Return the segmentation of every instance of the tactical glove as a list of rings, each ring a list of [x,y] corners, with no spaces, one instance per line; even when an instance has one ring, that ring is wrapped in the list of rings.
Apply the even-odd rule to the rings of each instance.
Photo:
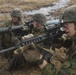
[[[33,34],[30,34],[26,35],[22,37],[22,41],[23,41],[30,38],[34,36]]]

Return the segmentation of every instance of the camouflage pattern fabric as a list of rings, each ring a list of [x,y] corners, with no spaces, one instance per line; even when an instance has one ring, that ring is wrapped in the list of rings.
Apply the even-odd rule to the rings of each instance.
[[[14,36],[10,30],[9,31],[8,33],[0,34],[1,39],[0,37],[1,48],[8,48],[15,45],[16,43],[14,37]],[[14,25],[13,22],[9,20],[9,21],[4,22],[3,27],[15,26],[15,24]],[[3,53],[3,56],[7,58],[13,54],[13,51],[8,51],[10,52]],[[25,24],[22,22],[18,23],[20,24],[16,24],[17,25]]]
[[[76,58],[72,58],[67,60],[63,63],[61,70],[60,69],[59,75],[76,75]]]
[[[70,60],[66,60],[63,64],[61,70],[59,71],[51,64],[47,64],[43,69],[41,72],[44,74],[42,75],[76,75],[76,59],[68,59]]]
[[[53,66],[52,64],[49,64],[49,63],[41,71],[43,75],[56,75],[56,74],[58,71]],[[56,72],[57,71],[57,72]]]
[[[62,57],[65,56],[63,53],[61,53],[60,51],[56,50],[56,52],[57,54],[55,54],[55,52],[52,52],[53,53],[53,56],[56,56],[57,58],[53,58],[54,61],[53,61],[53,63],[51,62],[50,64],[48,64],[42,69],[42,72],[44,75],[48,74],[47,75],[76,75],[76,53],[75,52],[71,52],[71,55],[70,54],[66,53],[67,52],[67,49],[65,50],[65,53],[66,53],[66,59],[63,62],[61,58],[60,54],[62,55]],[[71,45],[70,49],[69,50],[74,51],[74,47],[76,51],[76,46],[75,45],[76,45],[76,43],[75,43],[75,39],[71,41],[74,41],[74,42],[72,42],[74,45]],[[58,64],[62,66],[59,66],[57,65],[59,62],[58,62],[58,60],[61,62],[61,64]],[[72,55],[72,53],[74,53],[73,56],[71,56]],[[57,57],[56,55],[58,55]],[[58,56],[60,56],[59,58]],[[57,58],[59,59],[57,60]],[[57,64],[55,65],[55,63]],[[60,53],[59,53],[60,52]],[[52,60],[51,60],[52,61]],[[57,65],[57,66],[56,65]],[[59,67],[59,68],[58,67]]]

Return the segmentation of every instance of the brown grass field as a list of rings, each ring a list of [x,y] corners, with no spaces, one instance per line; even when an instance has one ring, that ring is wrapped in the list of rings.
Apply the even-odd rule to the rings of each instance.
[[[18,7],[19,8],[23,10],[23,11],[28,10],[39,9],[41,7],[46,7],[50,5],[52,6],[53,4],[52,3],[58,0],[0,0],[0,14],[3,14],[1,15],[0,16],[0,25],[4,22],[3,21],[10,18],[10,15],[6,15],[6,13],[10,13],[13,9]],[[60,14],[61,10],[62,12],[64,8],[61,9],[54,13],[51,14],[54,15],[55,15],[55,16]],[[76,0],[71,0],[70,4],[68,5],[71,5],[76,4]],[[26,16],[27,16],[27,15],[26,14]],[[0,27],[1,27],[2,26],[0,26]]]
[[[13,8],[18,7],[22,9],[23,10],[28,10],[37,9],[43,6],[47,6],[51,4],[53,4],[51,3],[57,0],[0,0],[0,12],[10,12]]]
[[[0,15],[0,26],[3,22],[3,21],[8,20],[6,19],[11,18],[7,15],[4,14],[6,13],[10,13],[11,12],[13,8],[18,7],[22,9],[23,11],[27,10],[38,9],[41,7],[45,7],[51,5],[52,5],[53,1],[54,2],[58,0],[0,0],[0,14],[2,13],[4,15]],[[11,73],[7,71],[1,70],[0,71],[0,75],[41,75],[41,74],[38,68],[33,67],[29,68],[29,66],[27,70],[26,67],[21,69],[20,69]],[[0,56],[0,69],[1,69],[6,66],[8,62],[6,62],[8,61]],[[63,11],[64,8],[63,8],[59,10],[54,14],[52,14],[56,16],[57,15],[62,11]],[[73,5],[76,4],[76,0],[71,0],[71,3],[70,1],[69,5]]]
[[[19,8],[23,10],[23,11],[27,10],[38,9],[41,7],[43,7],[51,5],[53,5],[51,4],[57,0],[0,0],[0,13],[2,13],[2,15],[0,15],[0,26],[3,22],[3,21],[10,18],[10,15],[6,15],[5,13],[10,13],[13,9],[18,7]],[[4,13],[4,14],[3,15],[3,13]]]

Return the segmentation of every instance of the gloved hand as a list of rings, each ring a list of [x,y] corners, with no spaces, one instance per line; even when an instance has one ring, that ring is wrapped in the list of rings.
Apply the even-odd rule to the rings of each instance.
[[[45,59],[49,64],[50,62],[50,58],[51,60],[52,54],[49,52],[45,52],[44,56],[43,54],[43,59]]]
[[[50,58],[52,57],[52,54],[49,49],[43,47],[37,44],[37,46],[40,51],[40,52],[42,55],[43,56],[42,59],[47,60],[45,61],[50,62]]]
[[[37,62],[38,66],[39,65],[43,64],[44,61],[47,61],[45,62],[50,63],[50,58],[51,60],[52,54],[50,52],[44,51],[44,53],[41,53],[40,58]]]
[[[24,46],[19,48],[15,50],[14,49],[14,54],[20,54],[24,52],[25,50],[29,49],[29,47],[30,45],[26,46]]]
[[[23,28],[23,30],[27,30],[25,31],[29,30],[29,27],[26,25],[24,25]]]
[[[33,34],[30,34],[26,35],[22,37],[22,41],[23,41],[30,38],[34,36]]]

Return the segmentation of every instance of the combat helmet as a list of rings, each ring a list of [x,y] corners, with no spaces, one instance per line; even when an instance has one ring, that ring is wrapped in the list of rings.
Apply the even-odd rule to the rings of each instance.
[[[13,10],[10,15],[12,16],[19,17],[21,20],[23,17],[23,13],[22,15],[23,11],[21,9],[17,8],[13,9]]]
[[[33,15],[32,19],[38,22],[39,23],[44,25],[46,22],[46,16],[44,14],[40,13]]]
[[[76,5],[72,5],[74,6],[67,7],[62,14],[61,21],[61,23],[72,22],[76,22]]]

